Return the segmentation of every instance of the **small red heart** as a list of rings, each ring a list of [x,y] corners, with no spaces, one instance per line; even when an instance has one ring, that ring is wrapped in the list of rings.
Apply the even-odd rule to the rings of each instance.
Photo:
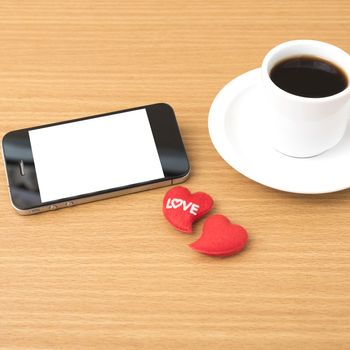
[[[178,186],[169,190],[165,195],[163,202],[163,212],[167,220],[177,229],[188,234],[192,232],[192,224],[210,211],[213,205],[213,199],[208,194],[201,192],[191,193],[186,187]]]
[[[201,253],[214,256],[227,256],[235,254],[241,251],[247,245],[248,237],[246,230],[239,225],[233,224],[230,223],[229,219],[222,215],[217,214],[212,216],[211,216],[205,221],[201,235],[198,240],[189,245],[193,249]]]

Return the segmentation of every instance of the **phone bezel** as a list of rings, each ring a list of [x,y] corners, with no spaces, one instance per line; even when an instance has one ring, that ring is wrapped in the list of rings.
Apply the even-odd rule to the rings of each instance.
[[[136,187],[144,188],[150,185],[164,182],[169,183],[169,180],[181,179],[188,176],[190,168],[188,159],[177,122],[173,108],[165,102],[149,105],[101,114],[59,122],[47,124],[29,128],[12,131],[6,134],[2,139],[3,154],[12,204],[17,210],[24,211],[47,206],[53,207],[57,204],[65,202],[82,201],[90,197],[97,198],[113,192],[123,192]],[[34,161],[28,131],[42,128],[65,124],[127,112],[140,109],[146,109],[147,114],[165,177],[144,182],[84,194],[77,196],[61,198],[57,200],[45,202],[41,202]],[[26,167],[32,167],[33,172],[24,174],[24,176],[12,176],[14,165],[21,161],[23,157],[14,151],[12,146],[16,144],[23,148],[26,158],[25,163]],[[32,200],[25,203],[15,194],[19,185],[18,178],[22,183],[27,181],[30,186],[38,190],[31,190]],[[12,172],[8,167],[12,166]]]

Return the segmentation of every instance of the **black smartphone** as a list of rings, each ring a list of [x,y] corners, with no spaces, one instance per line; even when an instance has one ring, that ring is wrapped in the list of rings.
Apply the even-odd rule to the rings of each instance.
[[[183,182],[189,176],[190,166],[172,107],[164,102],[145,106],[114,112],[9,132],[3,137],[2,144],[11,202],[14,208],[21,214],[27,215],[74,205]]]

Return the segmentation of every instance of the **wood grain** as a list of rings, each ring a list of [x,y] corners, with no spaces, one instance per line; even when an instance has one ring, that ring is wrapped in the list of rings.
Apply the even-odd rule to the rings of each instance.
[[[64,210],[27,217],[18,216],[9,205],[3,166],[0,175],[0,349],[19,350],[76,349],[179,349],[183,350],[210,349],[279,349],[350,349],[350,190],[319,196],[294,195],[273,190],[252,182],[231,169],[215,151],[208,136],[207,117],[211,102],[223,85],[239,74],[259,66],[263,56],[272,46],[289,39],[310,38],[328,41],[350,51],[350,3],[346,1],[206,1],[86,1],[2,0],[0,4],[0,136],[12,129],[27,127],[161,101],[174,105],[194,172],[186,184],[194,191],[205,190],[216,199],[215,212],[221,212],[247,228],[250,234],[249,248],[238,256],[226,259],[212,259],[192,252],[186,246],[200,234],[202,223],[197,224],[193,236],[178,234],[164,220],[161,213],[162,189],[79,206]]]

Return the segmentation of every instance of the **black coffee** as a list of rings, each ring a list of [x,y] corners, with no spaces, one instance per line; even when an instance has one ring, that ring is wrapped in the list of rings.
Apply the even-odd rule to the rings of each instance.
[[[270,75],[272,81],[279,87],[289,93],[300,96],[314,98],[318,98],[330,96],[338,93],[342,91],[347,87],[348,83],[347,77],[343,71],[332,63],[316,57],[308,56],[300,56],[298,57],[293,57],[282,61],[272,68]]]

